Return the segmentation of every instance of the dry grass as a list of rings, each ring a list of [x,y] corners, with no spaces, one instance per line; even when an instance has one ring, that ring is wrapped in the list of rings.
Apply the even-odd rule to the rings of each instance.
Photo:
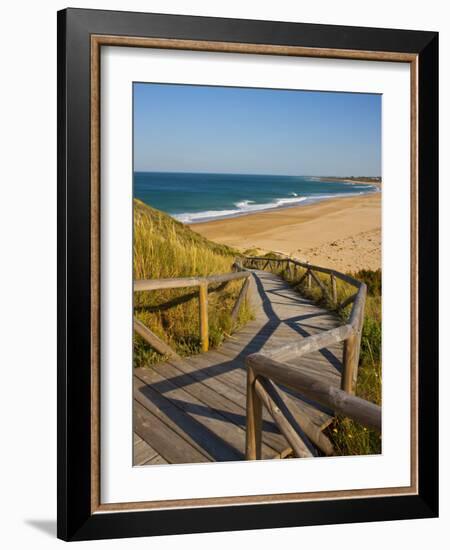
[[[133,267],[135,279],[151,279],[203,276],[231,272],[236,252],[228,247],[214,243],[195,233],[188,227],[175,220],[166,214],[134,200],[134,258]],[[191,355],[200,351],[198,290],[194,288],[183,288],[135,293],[134,311],[136,316],[147,326],[181,355]],[[235,281],[224,285],[217,285],[209,288],[209,317],[210,347],[217,347],[225,336],[235,329],[232,325],[230,314],[243,282]],[[134,366],[141,366],[164,359],[141,338],[135,334],[134,341]],[[252,315],[245,303],[239,315],[238,325],[244,324]]]

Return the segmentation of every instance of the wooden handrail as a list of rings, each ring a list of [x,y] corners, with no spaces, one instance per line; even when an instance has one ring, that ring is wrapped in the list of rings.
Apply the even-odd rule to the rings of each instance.
[[[352,309],[347,323],[319,334],[310,336],[296,342],[260,353],[249,355],[245,360],[247,368],[247,410],[246,459],[260,458],[261,448],[262,409],[263,402],[281,431],[287,438],[297,456],[312,456],[307,443],[300,433],[304,433],[327,454],[331,454],[332,447],[327,437],[297,415],[290,414],[287,397],[275,386],[274,382],[287,386],[322,404],[336,412],[377,430],[381,430],[381,408],[352,395],[355,389],[367,288],[365,284],[351,277],[331,269],[313,265],[289,258],[244,257],[254,268],[258,262],[265,261],[263,269],[274,264],[286,263],[291,277],[297,273],[297,266],[307,269],[297,285],[307,278],[309,288],[313,279],[330,301],[337,305],[336,278],[357,288],[357,292],[346,299],[338,307],[342,308],[352,303]],[[249,291],[251,271],[237,261],[233,266],[236,272],[202,277],[191,277],[134,281],[134,291],[143,291],[190,287],[199,287],[200,338],[203,351],[208,351],[209,342],[208,325],[208,285],[242,279],[246,279],[232,310],[232,320],[236,320],[240,308]],[[326,384],[292,365],[283,362],[324,348],[340,341],[344,341],[343,369],[340,389]],[[140,322],[135,319],[135,330],[162,353],[175,354],[170,348]],[[330,275],[330,291],[315,273],[324,273]]]
[[[353,302],[348,324],[353,330],[346,329],[347,335],[340,339],[344,341],[343,368],[341,380],[341,388],[349,393],[354,393],[356,385],[361,337],[364,315],[364,309],[367,290],[366,284],[351,277],[335,270],[303,262],[295,258],[275,258],[244,256],[244,262],[248,262],[255,267],[258,262],[264,262],[262,268],[271,267],[272,262],[275,266],[285,264],[292,276],[291,266],[305,268],[305,272],[295,286],[300,285],[306,278],[308,287],[310,290],[312,280],[321,290],[322,294],[339,309],[342,309]],[[336,279],[339,279],[352,286],[357,288],[357,292],[346,299],[339,305],[337,301]],[[295,355],[295,350],[310,345],[300,342],[280,349],[277,358],[286,360],[290,356]],[[319,272],[330,276],[330,290],[326,285],[314,272]],[[271,350],[271,356],[275,357],[279,350]],[[323,337],[326,341],[326,335],[331,331],[327,331]]]
[[[263,403],[281,430],[288,439],[297,457],[307,456],[304,450],[305,441],[296,439],[294,426],[287,428],[286,423],[287,414],[280,414],[278,409],[274,411],[274,400],[263,394],[264,388],[271,388],[263,381],[273,381],[288,387],[331,409],[336,413],[352,419],[369,428],[381,432],[381,407],[350,394],[340,389],[325,383],[315,377],[304,372],[294,366],[276,361],[268,357],[263,353],[250,354],[246,359],[247,371],[247,397],[246,460],[255,460],[261,458],[261,429],[262,407]]]
[[[270,262],[291,263],[298,266],[315,271],[333,276],[340,279],[357,288],[359,288],[362,283],[356,279],[348,275],[335,270],[330,268],[327,268],[304,262],[301,261],[295,258],[273,258],[261,257],[243,256],[244,260],[263,261]]]
[[[381,431],[381,408],[374,404],[354,396],[356,384],[367,287],[364,283],[335,270],[314,265],[291,258],[245,257],[243,262],[248,262],[251,267],[265,269],[285,265],[291,279],[297,277],[297,268],[302,266],[306,271],[294,285],[298,286],[306,279],[309,290],[313,281],[321,290],[322,294],[340,310],[352,303],[350,315],[347,323],[341,326],[274,349],[250,355],[246,358],[247,374],[247,408],[246,459],[259,459],[261,454],[261,429],[262,407],[264,405],[281,431],[288,440],[296,456],[301,457],[310,456],[308,446],[295,425],[299,425],[299,415],[294,420],[285,406],[285,397],[281,391],[275,391],[274,381],[295,390],[340,414],[348,417],[376,430]],[[291,365],[285,362],[342,341],[344,342],[341,389],[327,384]],[[356,292],[344,300],[341,304],[337,303],[336,278],[356,288]],[[321,438],[313,430],[309,430],[308,436],[318,446],[330,454],[330,442]],[[315,273],[330,275],[330,289]]]
[[[246,357],[246,363],[253,371],[255,378],[261,375],[293,389],[335,411],[360,423],[381,432],[381,407],[350,394],[340,389],[325,383],[313,376],[308,374],[292,365],[278,362],[268,357],[263,353],[254,353]]]
[[[264,353],[265,356],[279,361],[288,361],[293,358],[302,356],[324,348],[347,339],[354,333],[354,329],[349,323],[302,339],[282,346],[277,348],[265,350]]]
[[[230,273],[200,277],[171,278],[163,279],[138,280],[134,281],[134,291],[143,291],[169,289],[176,288],[195,287],[204,284],[211,284],[224,282],[249,277],[250,273],[247,271],[239,271]]]
[[[251,273],[236,262],[233,266],[237,271],[229,273],[199,277],[171,278],[164,279],[138,280],[134,281],[134,291],[137,292],[190,287],[199,287],[199,306],[200,338],[202,351],[207,352],[209,348],[208,298],[208,285],[232,281],[242,279],[246,279],[237,299],[232,311],[231,316],[233,323],[236,322],[240,309],[249,291],[249,278]],[[135,318],[134,328],[146,341],[160,353],[176,355],[175,352],[139,321]]]

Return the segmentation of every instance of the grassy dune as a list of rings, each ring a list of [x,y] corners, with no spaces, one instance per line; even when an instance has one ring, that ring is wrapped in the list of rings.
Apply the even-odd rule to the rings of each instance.
[[[350,274],[357,279],[366,283],[368,290],[362,335],[356,395],[381,406],[382,377],[381,360],[381,270],[371,271],[369,269]],[[329,430],[338,454],[346,455],[381,454],[381,436],[374,431],[370,430],[347,418],[338,417]]]
[[[186,226],[164,213],[135,200],[134,205],[134,259],[133,263],[134,279],[150,279],[201,276],[230,272],[237,252],[229,247],[214,243],[199,235]],[[198,290],[194,288],[183,288],[135,293],[134,313],[140,320],[181,355],[191,355],[200,351],[198,300]],[[233,329],[230,314],[242,284],[241,280],[226,284],[211,286],[209,290],[209,313],[210,347],[216,347]],[[164,359],[136,334],[134,340],[134,366],[141,366]],[[248,306],[243,306],[237,324],[244,324],[251,316]]]
[[[362,270],[355,273],[348,273],[355,278],[366,283],[368,290],[366,302],[364,322],[362,336],[356,395],[381,406],[381,391],[382,387],[381,366],[381,270]],[[379,454],[381,450],[381,438],[379,434],[362,426],[347,418],[338,417],[327,430],[327,435],[331,438],[337,455],[352,455]],[[321,291],[314,282],[310,291],[304,283],[299,290],[301,294],[334,311],[335,306],[322,297]],[[338,303],[354,293],[354,289],[342,281],[336,280]],[[345,322],[350,312],[352,306],[347,306],[344,311],[337,312]],[[290,273],[286,270],[281,269],[278,273],[287,281],[292,282]],[[316,273],[325,285],[329,286],[329,276]],[[297,280],[301,277],[304,271],[298,271]],[[278,257],[273,253],[268,253],[267,257]]]

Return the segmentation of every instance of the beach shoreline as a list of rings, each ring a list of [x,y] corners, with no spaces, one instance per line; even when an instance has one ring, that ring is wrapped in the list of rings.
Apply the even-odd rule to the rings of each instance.
[[[233,247],[242,252],[253,249],[259,253],[275,251],[294,256],[305,261],[345,271],[356,271],[360,269],[377,269],[381,267],[381,192],[375,192],[358,195],[336,197],[305,205],[299,205],[248,213],[244,215],[189,224],[191,229],[213,241]]]
[[[172,216],[186,225],[191,226],[230,219],[256,215],[270,212],[274,212],[297,208],[303,208],[325,202],[372,194],[377,194],[381,193],[381,189],[376,190],[351,194],[338,194],[331,196],[322,197],[312,196],[306,197],[293,204],[282,204],[278,206],[251,211],[242,211],[231,214],[226,214],[219,216],[204,218],[198,221],[184,221],[175,215]]]
[[[347,183],[357,185],[364,185],[375,186],[379,189],[381,189],[382,183],[382,179],[380,178],[362,177],[358,178],[352,177],[339,177],[333,176],[327,177],[323,176],[317,177],[312,177],[312,179],[320,182],[336,182]]]

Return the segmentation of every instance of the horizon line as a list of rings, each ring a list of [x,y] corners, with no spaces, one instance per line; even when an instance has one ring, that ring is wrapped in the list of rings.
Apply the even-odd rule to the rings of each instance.
[[[364,175],[360,174],[356,175],[351,175],[347,174],[342,176],[341,175],[319,174],[285,174],[249,172],[221,172],[199,171],[171,170],[153,170],[133,169],[133,173],[161,173],[166,174],[199,174],[222,175],[245,175],[272,176],[297,177],[336,178],[362,178],[381,179],[382,175]]]

